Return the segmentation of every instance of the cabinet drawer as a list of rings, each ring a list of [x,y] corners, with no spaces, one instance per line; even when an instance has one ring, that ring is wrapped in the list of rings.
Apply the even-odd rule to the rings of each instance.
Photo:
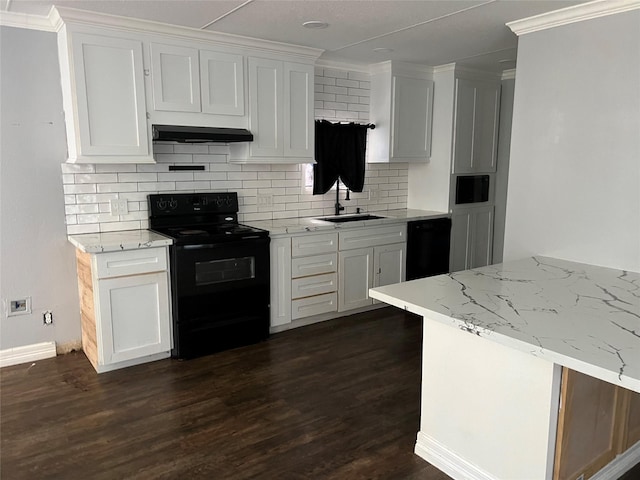
[[[331,293],[292,301],[292,318],[293,320],[324,313],[337,311],[337,293]]]
[[[297,258],[292,260],[292,278],[296,278],[335,272],[337,271],[337,253],[332,254],[318,255],[310,257],[305,257]]]
[[[95,254],[97,278],[105,278],[141,274],[145,273],[163,271],[167,271],[167,257],[166,248],[160,247],[107,253]]]
[[[406,224],[392,226],[360,229],[354,229],[339,233],[339,247],[340,251],[358,248],[363,248],[381,245],[397,243],[401,243],[406,241]]]
[[[337,291],[337,274],[335,273],[300,278],[292,280],[292,299],[308,297]]]
[[[328,234],[317,234],[292,238],[292,256],[297,257],[311,255],[316,255],[326,253],[332,253],[337,251],[338,241],[338,233],[330,233]]]

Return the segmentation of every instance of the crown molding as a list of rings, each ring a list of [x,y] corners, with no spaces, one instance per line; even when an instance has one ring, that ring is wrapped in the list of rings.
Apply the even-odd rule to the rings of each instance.
[[[120,31],[128,31],[138,33],[166,35],[185,40],[196,40],[211,43],[224,47],[246,48],[255,51],[272,54],[284,54],[297,56],[315,61],[325,50],[231,34],[191,28],[132,18],[91,12],[65,7],[53,7],[49,17],[51,24],[55,26],[58,32],[63,25],[68,24],[110,28]]]
[[[513,69],[505,70],[503,71],[501,76],[501,80],[508,80],[515,79],[516,77],[516,70],[515,68]]]
[[[368,74],[370,73],[369,66],[368,64],[361,64],[338,61],[329,59],[319,58],[316,62],[316,66],[322,68],[328,68],[345,71],[351,71]]]
[[[2,11],[0,14],[0,26],[7,26],[11,27],[35,30],[51,32],[55,32],[56,30],[50,22],[48,17],[14,12]]]
[[[371,75],[391,72],[395,75],[407,75],[413,77],[417,75],[424,78],[432,79],[433,71],[433,67],[425,65],[417,64],[408,62],[387,60],[389,61],[381,62],[369,65],[369,70],[368,71]]]
[[[597,0],[590,2],[569,7],[507,23],[506,25],[518,36],[534,32],[569,24],[624,12],[640,8],[640,0]]]

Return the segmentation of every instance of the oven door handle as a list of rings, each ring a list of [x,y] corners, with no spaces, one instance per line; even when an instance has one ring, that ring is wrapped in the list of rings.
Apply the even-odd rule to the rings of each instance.
[[[270,243],[270,237],[250,236],[246,236],[234,241],[228,242],[224,242],[182,245],[177,246],[178,249],[185,250],[198,250],[216,248],[225,246],[242,247],[246,247],[262,245]]]

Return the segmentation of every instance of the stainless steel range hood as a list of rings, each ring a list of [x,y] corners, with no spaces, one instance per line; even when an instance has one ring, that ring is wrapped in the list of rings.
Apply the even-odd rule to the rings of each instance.
[[[173,141],[183,143],[203,143],[210,142],[221,143],[244,142],[249,142],[253,140],[253,134],[246,129],[234,128],[201,127],[161,125],[153,125],[153,141]]]

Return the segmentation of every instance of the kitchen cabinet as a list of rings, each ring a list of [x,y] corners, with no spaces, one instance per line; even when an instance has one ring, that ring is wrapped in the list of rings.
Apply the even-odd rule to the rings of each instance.
[[[450,262],[452,272],[485,266],[492,263],[492,256],[494,212],[494,206],[484,206],[480,207],[458,208],[453,210],[452,215],[451,243]]]
[[[374,303],[368,294],[369,288],[405,281],[406,231],[406,224],[392,226],[351,229],[339,233],[338,282],[338,311],[341,312],[371,305]]]
[[[82,342],[84,352],[98,373],[109,371],[170,356],[171,344],[170,327],[171,323],[170,316],[167,252],[166,247],[152,248],[95,254],[84,253],[77,249],[78,279],[81,309]]]
[[[147,119],[145,97],[143,51],[142,41],[124,36],[117,37],[98,33],[100,29],[91,29],[91,33],[79,28],[73,29],[65,25],[59,32],[58,43],[68,148],[68,163],[153,163],[149,125]]]
[[[249,103],[249,128],[254,136],[254,141],[247,145],[231,145],[230,161],[238,163],[312,163],[314,155],[314,121],[313,114],[314,68],[312,64],[302,64],[269,59],[250,57],[248,61]]]
[[[369,132],[369,148],[368,163],[413,162],[426,162],[431,154],[431,140],[433,109],[433,81],[428,70],[418,66],[394,62],[385,62],[372,67],[370,119],[376,128]]]
[[[466,78],[455,78],[453,149],[452,174],[496,172],[497,144],[500,96],[500,85],[498,81],[492,81]]]
[[[153,106],[155,111],[186,112],[198,112],[217,115],[244,115],[244,73],[243,56],[190,47],[152,43],[150,47],[151,55],[151,74],[153,89]],[[210,124],[211,119],[204,119],[205,124]]]
[[[151,55],[151,76],[153,88],[153,105],[155,110],[190,112],[197,112],[201,111],[200,100],[200,86],[199,57],[197,48],[192,48],[152,43],[150,47]]]
[[[271,328],[289,324],[291,321],[291,237],[285,237],[283,238],[272,238],[270,245],[270,324]]]
[[[579,478],[588,479],[599,470],[638,441],[637,431],[638,427],[638,408],[640,404],[640,394],[628,390],[567,368],[563,368],[563,373],[557,435],[554,474],[554,480],[574,480]],[[630,436],[629,432],[637,432]]]

